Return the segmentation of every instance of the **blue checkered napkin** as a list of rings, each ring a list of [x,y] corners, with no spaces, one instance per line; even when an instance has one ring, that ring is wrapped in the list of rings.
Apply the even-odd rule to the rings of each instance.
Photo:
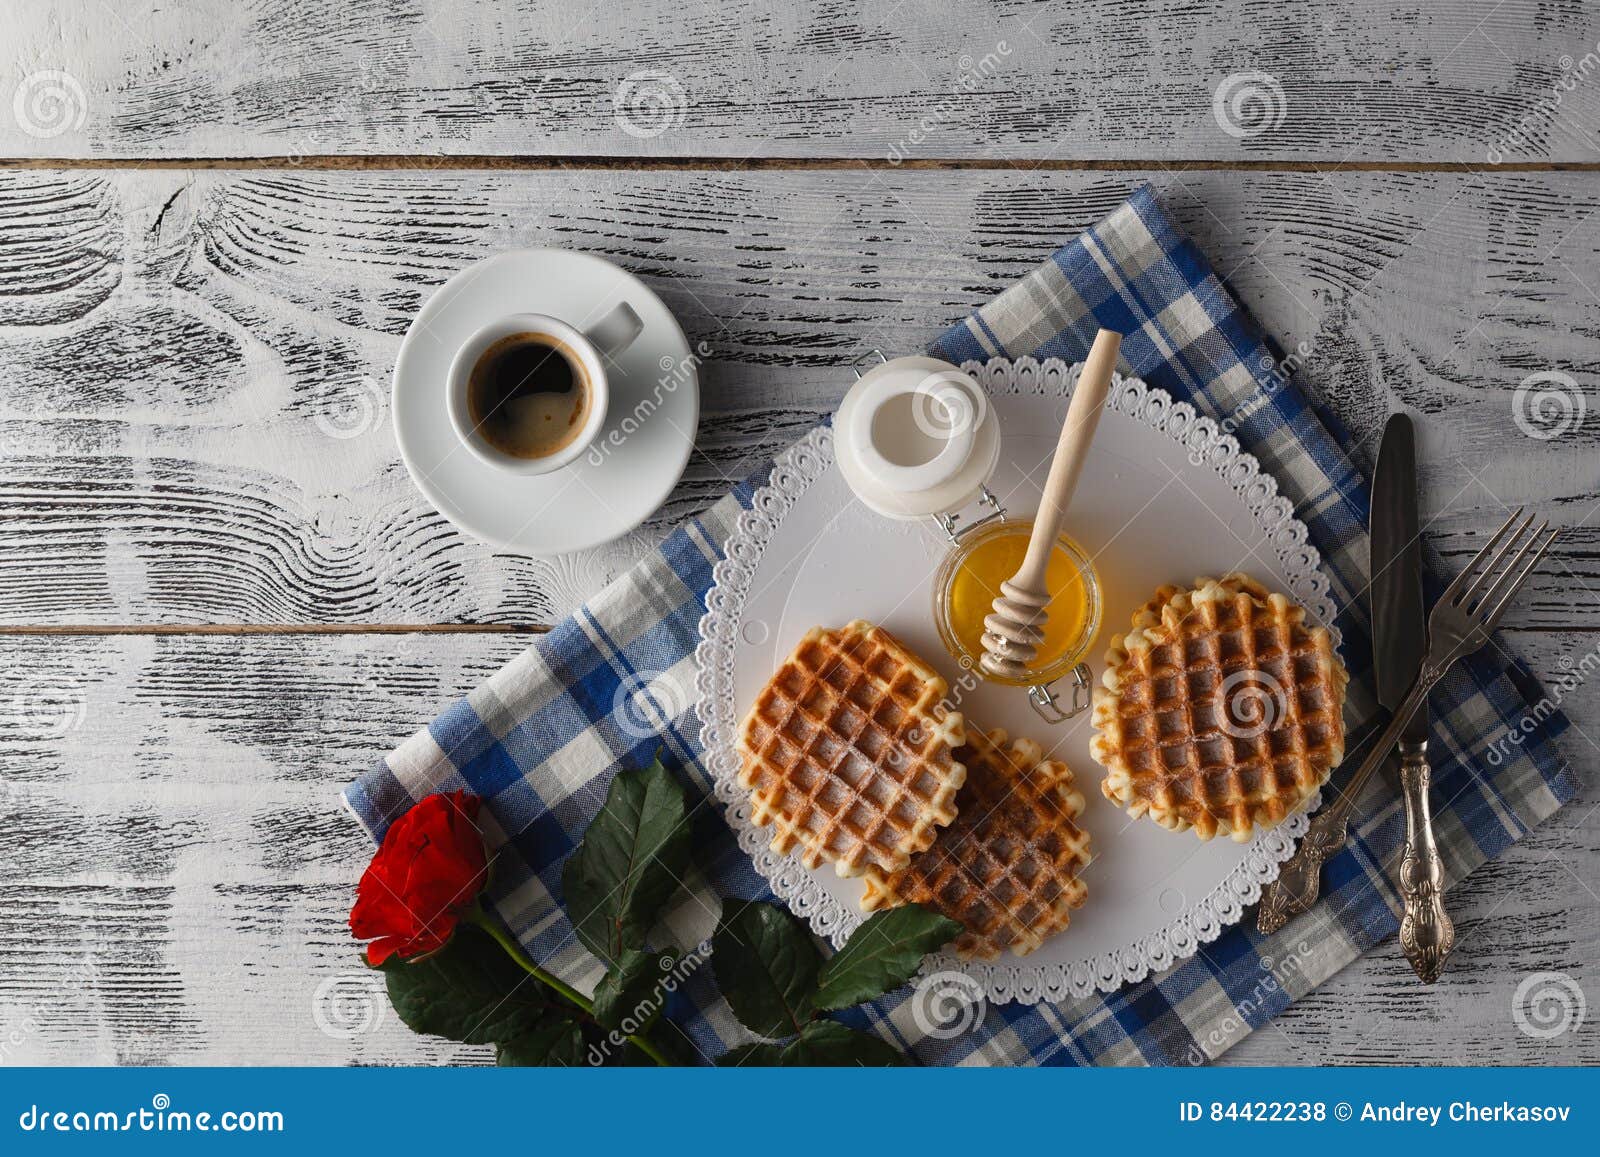
[[[464,786],[487,799],[486,819],[506,842],[495,871],[495,904],[537,960],[581,986],[598,978],[598,966],[577,943],[559,904],[559,868],[595,812],[616,768],[640,766],[662,747],[697,799],[712,799],[691,705],[698,623],[723,544],[766,469],[667,539],[663,546],[346,790],[350,808],[376,840],[408,805],[433,791]],[[1281,377],[1263,335],[1145,188],[1125,205],[934,344],[931,352],[950,361],[1028,355],[1081,360],[1100,325],[1124,332],[1123,357],[1134,374],[1234,426],[1236,437],[1273,474],[1309,530],[1332,582],[1352,682],[1347,712],[1353,749],[1374,727],[1369,638],[1363,595],[1367,582],[1367,485],[1341,447],[1350,440]],[[1323,903],[1274,937],[1261,938],[1246,919],[1165,976],[1058,1006],[995,1005],[973,1031],[946,1041],[919,1029],[904,990],[853,1016],[855,1025],[878,1032],[926,1063],[1177,1064],[1212,1058],[1397,929],[1395,871],[1403,818],[1391,792],[1375,781],[1349,847],[1325,869]],[[1575,780],[1550,741],[1567,725],[1532,678],[1491,646],[1453,672],[1433,695],[1436,823],[1452,880],[1499,853],[1574,794]],[[681,947],[709,936],[722,897],[768,895],[712,801],[695,810],[696,873],[667,925]],[[709,1059],[746,1038],[701,968],[670,1010]]]

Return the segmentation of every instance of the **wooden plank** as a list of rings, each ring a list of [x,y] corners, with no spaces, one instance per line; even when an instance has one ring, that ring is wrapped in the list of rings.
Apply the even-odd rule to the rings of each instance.
[[[1596,413],[1549,441],[1527,436],[1515,422],[1518,385],[1535,373],[1563,373],[1550,400],[1588,408],[1600,351],[1594,320],[1600,177],[1591,174],[1155,173],[155,173],[14,172],[0,176],[0,357],[11,375],[0,405],[0,622],[82,624],[552,622],[650,548],[662,533],[831,410],[850,380],[846,363],[868,348],[906,352],[1008,285],[1148,178],[1285,350],[1301,349],[1304,379],[1368,448],[1387,410],[1402,405],[1421,415],[1428,530],[1448,557],[1464,557],[1508,504],[1529,503],[1578,528],[1514,612],[1519,625],[1600,626],[1592,515],[1600,482]],[[387,426],[387,380],[407,321],[450,272],[491,253],[534,243],[594,250],[639,273],[663,295],[695,341],[708,343],[699,447],[683,484],[647,526],[614,546],[551,562],[497,552],[457,533],[413,489]]]
[[[754,0],[684,6],[642,0],[580,8],[555,0],[337,6],[313,9],[283,0],[241,7],[216,1],[201,5],[21,6],[0,58],[8,117],[0,118],[0,155],[41,157],[303,156],[307,154],[487,154],[756,157],[1088,159],[1305,158],[1339,164],[1354,157],[1413,161],[1596,160],[1600,19],[1583,6],[1553,10],[1541,0],[1458,0],[1397,9],[1379,0],[1296,1],[1229,8],[1177,0],[1091,0],[1071,5],[953,0],[937,5],[860,6],[828,0],[777,7]]]
[[[528,640],[506,635],[11,639],[0,645],[7,670],[23,673],[0,727],[0,801],[13,839],[0,882],[0,1041],[13,1040],[10,1063],[197,1063],[276,1059],[281,1063],[444,1063],[481,1058],[484,1051],[416,1038],[397,1020],[359,962],[344,919],[371,845],[338,804],[337,790],[394,743],[516,653]]]
[[[481,1056],[413,1037],[388,1012],[368,1031],[358,1031],[383,1003],[365,989],[344,921],[370,846],[336,804],[337,789],[378,755],[518,651],[525,641],[500,634],[383,635],[7,637],[0,640],[0,662],[26,677],[0,708],[0,807],[12,837],[0,871],[0,1038],[31,1023],[6,1058],[11,1063],[415,1063]],[[1509,993],[1528,972],[1554,969],[1580,974],[1600,947],[1600,903],[1592,889],[1600,859],[1600,794],[1590,781],[1580,800],[1451,895],[1463,945],[1446,979],[1432,991],[1419,987],[1391,945],[1341,974],[1228,1057],[1252,1062],[1600,1062],[1600,1043],[1587,1031],[1540,1043],[1519,1033],[1509,1014]],[[1509,641],[1548,680],[1593,647],[1592,634],[1516,633]],[[1584,732],[1600,737],[1600,688],[1582,685],[1565,703]],[[1564,749],[1586,773],[1596,766],[1596,750],[1576,731]]]

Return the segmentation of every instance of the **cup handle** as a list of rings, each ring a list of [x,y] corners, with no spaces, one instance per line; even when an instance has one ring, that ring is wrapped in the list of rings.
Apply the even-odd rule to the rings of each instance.
[[[614,357],[624,351],[642,332],[643,322],[634,309],[626,302],[621,302],[599,321],[585,331],[584,336],[605,356]]]

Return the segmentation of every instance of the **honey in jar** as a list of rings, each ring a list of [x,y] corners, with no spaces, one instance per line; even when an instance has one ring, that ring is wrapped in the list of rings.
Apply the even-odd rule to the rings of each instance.
[[[964,536],[944,562],[935,583],[935,614],[943,643],[964,668],[976,670],[983,653],[984,622],[1003,583],[1014,575],[1025,556],[1032,527],[1031,521],[999,521]],[[1100,600],[1098,580],[1091,562],[1074,541],[1063,533],[1058,540],[1047,567],[1046,583],[1051,599],[1038,652],[1022,684],[1046,684],[1071,670],[1085,655],[1100,627]]]

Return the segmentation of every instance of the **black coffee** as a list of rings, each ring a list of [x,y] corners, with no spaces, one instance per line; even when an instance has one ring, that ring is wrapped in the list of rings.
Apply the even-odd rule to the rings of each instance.
[[[540,458],[554,454],[570,444],[584,428],[589,409],[590,386],[575,356],[553,337],[527,331],[502,338],[483,352],[472,371],[467,388],[468,412],[474,428],[487,443],[499,451],[520,458]]]

